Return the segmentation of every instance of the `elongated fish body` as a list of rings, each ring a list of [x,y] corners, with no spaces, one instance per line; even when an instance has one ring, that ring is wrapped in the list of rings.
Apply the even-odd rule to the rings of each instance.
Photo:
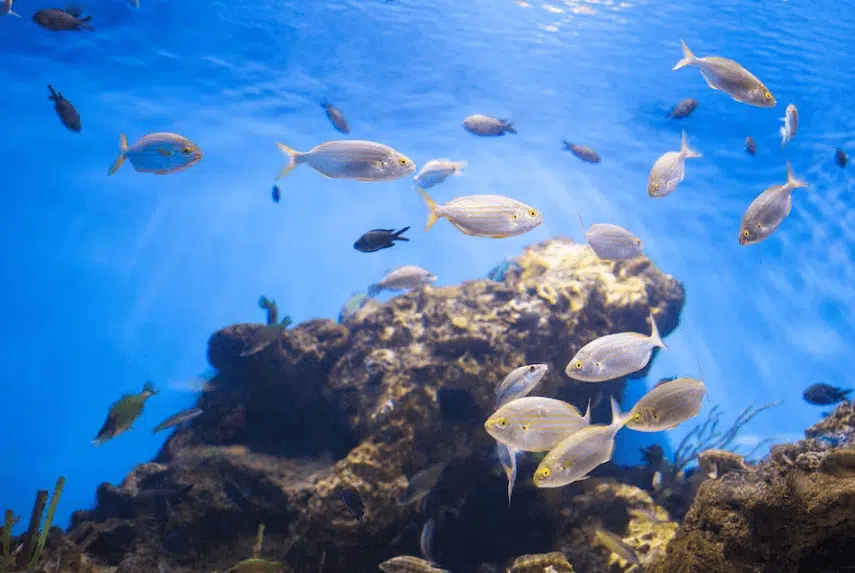
[[[643,244],[641,240],[628,230],[620,226],[607,223],[596,223],[591,225],[585,236],[588,243],[600,259],[616,260],[630,259],[643,254]]]
[[[407,505],[415,502],[426,496],[438,482],[447,465],[445,462],[438,462],[417,473],[408,480],[408,484],[406,489],[398,501],[398,505]]]
[[[525,397],[508,402],[491,415],[484,425],[486,431],[494,438],[509,448],[524,451],[548,451],[569,435],[579,431],[590,423],[590,406],[584,418],[573,405],[563,401],[544,397]]]
[[[502,443],[497,441],[496,450],[498,458],[508,481],[508,506],[510,506],[517,473],[517,460],[518,450],[511,449]]]
[[[564,149],[571,152],[578,158],[586,162],[595,164],[600,163],[601,159],[598,153],[593,149],[589,147],[570,143],[569,141],[563,140]]]
[[[371,298],[383,290],[405,290],[417,288],[430,284],[436,281],[437,277],[425,269],[412,265],[407,265],[395,269],[389,272],[380,282],[370,286],[368,290],[368,296]]]
[[[435,520],[433,518],[429,518],[423,525],[420,536],[420,548],[423,558],[433,563],[434,561],[432,554],[433,541],[436,524]]]
[[[586,478],[591,471],[612,458],[615,436],[624,424],[625,420],[615,399],[611,397],[612,421],[611,425],[589,425],[564,439],[541,460],[533,479],[534,485],[541,488],[561,487]]]
[[[499,119],[480,114],[477,114],[466,117],[463,123],[464,128],[471,133],[481,136],[502,136],[506,133],[516,134],[517,132],[513,127],[513,123],[504,119]]]
[[[625,543],[621,537],[611,532],[599,528],[595,530],[595,536],[598,542],[609,551],[615,554],[628,563],[636,565],[640,564],[639,558],[633,549],[629,545]]]
[[[698,107],[698,101],[693,98],[686,98],[677,104],[672,110],[669,115],[669,119],[681,119],[689,117]]]
[[[156,426],[152,433],[156,433],[165,429],[182,424],[195,418],[202,414],[203,410],[196,408],[185,410],[171,416]]]
[[[89,16],[81,18],[78,10],[69,8],[65,10],[61,9],[45,9],[37,11],[33,17],[33,21],[43,28],[52,31],[79,31],[85,29],[95,31],[89,22],[93,18]]]
[[[146,400],[156,394],[156,390],[151,382],[146,382],[142,392],[138,394],[126,394],[112,404],[105,421],[92,443],[99,445],[129,430],[138,417],[142,414]]]
[[[429,561],[412,556],[398,556],[384,562],[379,565],[379,569],[385,573],[450,573],[446,570],[442,569],[433,566]]]
[[[55,110],[58,116],[65,127],[74,132],[79,133],[82,127],[80,116],[72,104],[60,93],[56,92],[52,86],[48,85],[50,92],[48,99],[54,102]]]
[[[150,134],[143,137],[133,145],[129,146],[125,134],[120,134],[120,155],[109,170],[109,175],[113,175],[127,159],[137,172],[149,173],[161,175],[175,173],[186,169],[198,163],[202,158],[202,152],[197,146],[185,137],[172,133],[164,132]]]
[[[795,105],[789,104],[786,109],[785,117],[780,120],[784,122],[784,125],[780,127],[779,132],[782,138],[781,147],[783,147],[795,137],[798,127],[798,111]]]
[[[375,142],[359,140],[338,140],[321,144],[307,152],[299,152],[280,143],[276,143],[286,158],[286,162],[277,179],[282,178],[295,167],[305,163],[328,178],[347,179],[368,182],[376,182],[389,181],[410,175],[416,168],[415,164],[407,157],[388,146]]]
[[[534,229],[542,223],[542,214],[533,207],[501,195],[473,195],[456,198],[444,205],[438,205],[423,189],[418,188],[428,207],[429,213],[425,231],[429,230],[440,218],[445,218],[456,228],[466,235],[488,238],[504,238],[521,235]]]
[[[698,58],[691,52],[685,42],[681,40],[683,54],[683,58],[674,66],[673,70],[693,65],[699,68],[703,77],[712,89],[723,91],[736,101],[759,107],[775,107],[776,101],[764,84],[746,69],[735,61],[717,56],[709,56]]]
[[[584,382],[602,382],[622,377],[642,369],[646,366],[650,359],[654,348],[659,347],[668,350],[661,338],[652,311],[650,317],[652,334],[648,336],[633,332],[625,332],[603,336],[589,343],[579,350],[564,370],[569,377]]]
[[[652,389],[637,402],[627,416],[626,427],[640,432],[656,432],[674,428],[686,421],[698,415],[706,392],[706,387],[703,382],[687,378],[680,378],[660,384]]]
[[[697,158],[703,155],[688,146],[687,137],[684,130],[681,137],[681,150],[677,152],[667,152],[658,158],[650,171],[648,183],[648,192],[651,197],[663,197],[675,191],[680,183],[684,180],[685,174],[684,164],[686,158]]]
[[[787,182],[782,185],[769,187],[750,203],[743,217],[739,237],[739,244],[743,246],[757,243],[771,236],[790,212],[792,207],[792,191],[797,188],[809,187],[807,183],[795,177],[790,162],[786,161]]]
[[[336,106],[324,100],[321,105],[325,111],[328,118],[336,130],[344,134],[350,134],[350,128],[348,123],[341,110]]]
[[[443,182],[449,177],[453,175],[460,176],[462,172],[469,164],[465,161],[459,161],[455,162],[444,158],[442,159],[434,159],[425,164],[414,179],[418,187],[425,189],[430,188]]]
[[[20,15],[16,13],[12,10],[13,4],[13,0],[0,0],[0,16],[9,15],[21,18]]]
[[[270,561],[258,558],[251,558],[242,561],[226,571],[226,573],[282,573],[284,570],[284,565],[278,562]]]
[[[524,397],[529,394],[542,379],[548,371],[548,364],[534,364],[519,367],[509,373],[496,389],[497,400],[496,405],[497,409],[508,402]]]

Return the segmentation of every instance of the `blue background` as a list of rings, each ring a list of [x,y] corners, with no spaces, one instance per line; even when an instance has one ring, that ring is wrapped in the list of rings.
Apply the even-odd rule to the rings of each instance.
[[[297,320],[336,316],[347,297],[400,264],[418,264],[438,274],[440,285],[481,277],[497,262],[557,233],[581,239],[576,211],[590,222],[623,224],[642,238],[652,261],[687,284],[688,296],[680,327],[657,358],[650,378],[697,374],[699,361],[713,402],[733,414],[748,404],[784,399],[784,405],[758,418],[741,437],[743,443],[795,439],[823,410],[803,403],[799,394],[812,382],[848,383],[855,304],[853,173],[832,163],[836,146],[855,152],[855,69],[851,64],[855,14],[836,2],[648,1],[557,2],[372,0],[260,1],[143,0],[139,11],[120,1],[93,0],[87,5],[96,33],[50,33],[29,20],[41,4],[20,0],[14,7],[24,18],[0,17],[0,79],[6,108],[0,120],[4,207],[0,212],[5,330],[0,347],[4,436],[0,452],[0,504],[27,516],[37,488],[50,489],[58,475],[68,476],[58,519],[93,503],[95,486],[103,480],[118,483],[135,464],[152,458],[167,434],[150,435],[155,423],[192,403],[195,395],[177,388],[205,368],[205,343],[211,332],[230,323],[264,320],[256,299],[265,293]],[[510,195],[542,210],[546,223],[526,236],[501,241],[464,237],[444,221],[423,234],[426,209],[407,179],[380,184],[328,180],[304,166],[280,181],[283,198],[278,206],[270,200],[270,186],[283,161],[274,141],[302,150],[338,137],[318,104],[324,97],[337,104],[352,123],[352,136],[392,145],[421,165],[437,156],[470,161],[466,174],[432,190],[440,203],[461,194],[493,192]],[[107,177],[122,131],[133,141],[153,130],[180,132],[202,147],[205,159],[188,171],[164,177],[136,173],[127,162],[114,177]],[[776,109],[751,108],[707,87],[696,68],[670,71],[679,58],[681,37],[698,56],[714,54],[736,59],[764,81],[779,101]],[[793,212],[773,238],[753,247],[740,248],[736,238],[743,209],[766,187],[785,182],[785,157],[812,187],[795,192]],[[97,448],[90,443],[115,398],[141,389],[144,379],[153,379],[163,392],[150,401],[135,431]],[[681,127],[704,158],[687,160],[685,182],[668,198],[653,201],[646,193],[647,173],[659,154],[679,149]],[[368,256],[350,247],[367,228],[407,226],[411,242]],[[514,119],[520,134],[486,140],[466,133],[459,123],[472,112]],[[47,99],[48,82],[68,97],[83,117],[81,135],[63,129]],[[782,152],[777,131],[788,102],[800,109],[800,134]],[[600,165],[584,164],[560,148],[562,138],[593,147],[604,157]],[[694,117],[677,124],[666,119],[671,106],[686,96],[700,99]],[[742,149],[747,134],[758,140],[758,155],[752,159]],[[633,462],[634,444],[621,459]]]

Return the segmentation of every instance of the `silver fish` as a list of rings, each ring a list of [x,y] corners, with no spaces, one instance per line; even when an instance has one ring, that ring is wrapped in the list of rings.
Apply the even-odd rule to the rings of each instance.
[[[628,415],[626,427],[637,431],[648,432],[656,432],[674,428],[686,421],[698,415],[704,397],[706,393],[706,387],[703,382],[687,378],[680,378],[660,384],[652,389],[637,402]]]
[[[580,221],[586,240],[599,258],[609,260],[619,260],[630,259],[643,254],[643,244],[641,240],[628,230],[620,226],[608,223],[595,223],[585,232],[584,227],[584,222],[579,214]]]
[[[286,163],[276,179],[280,179],[297,166],[304,163],[329,178],[346,179],[369,182],[391,181],[411,174],[417,167],[409,158],[388,146],[375,142],[359,140],[339,140],[321,144],[306,152],[297,151],[277,142],[279,148],[286,157]]]
[[[513,122],[503,119],[499,119],[480,114],[477,114],[466,117],[463,123],[464,128],[471,133],[481,136],[503,136],[506,132],[514,134],[517,133],[513,126]]]
[[[408,480],[408,485],[398,502],[399,505],[407,505],[415,502],[425,497],[438,482],[448,463],[440,462],[432,465],[416,474]]]
[[[511,448],[523,451],[549,451],[568,436],[579,431],[590,423],[590,405],[584,417],[572,404],[552,398],[528,396],[508,402],[491,415],[484,424],[485,429],[493,438]]]
[[[395,269],[391,271],[379,282],[370,286],[367,293],[369,297],[373,297],[383,290],[405,290],[418,288],[437,281],[437,277],[425,269],[412,265],[407,265]]]
[[[753,200],[747,209],[743,217],[739,237],[739,244],[744,246],[757,243],[771,236],[791,211],[792,205],[792,191],[798,188],[809,187],[807,183],[795,177],[788,160],[786,164],[787,174],[787,182],[782,185],[771,186]]]
[[[649,316],[652,324],[650,337],[634,332],[626,332],[608,335],[598,338],[581,348],[567,365],[565,372],[571,378],[585,382],[602,382],[622,377],[642,369],[646,366],[650,359],[654,348],[659,347],[668,350],[659,333],[652,311]]]
[[[663,485],[663,477],[661,471],[658,471],[653,474],[652,478],[651,485],[654,491],[657,492],[661,490]]]
[[[512,495],[515,483],[517,472],[517,459],[518,451],[510,448],[500,442],[497,442],[496,449],[498,458],[508,480],[508,507],[510,507]]]
[[[113,175],[121,166],[126,159],[130,161],[136,171],[161,175],[175,173],[186,169],[198,163],[202,158],[202,151],[193,143],[185,137],[172,133],[153,133],[143,137],[130,147],[127,138],[124,134],[120,134],[120,154],[109,171],[109,175]]]
[[[776,101],[771,93],[762,82],[741,65],[732,60],[716,56],[709,56],[698,58],[691,52],[685,42],[681,40],[683,56],[672,69],[674,70],[693,65],[699,67],[701,73],[711,89],[723,91],[736,101],[759,107],[775,107]]]
[[[779,132],[782,138],[781,147],[783,147],[794,138],[797,132],[799,115],[796,106],[793,104],[789,104],[786,109],[785,116],[780,120],[784,122],[784,125],[780,127]]]
[[[450,573],[446,570],[434,567],[431,563],[423,559],[411,556],[398,556],[384,562],[379,565],[379,569],[385,573]]]
[[[12,10],[13,4],[13,0],[0,0],[0,16],[7,15],[15,16],[20,18],[21,16]]]
[[[443,158],[432,160],[425,164],[414,179],[418,187],[424,189],[428,189],[445,181],[448,177],[453,175],[458,176],[462,175],[463,170],[469,165],[466,161],[453,161]]]
[[[686,98],[678,103],[672,110],[669,115],[669,119],[681,119],[689,117],[698,107],[698,101],[693,98]]]
[[[506,403],[519,398],[527,396],[542,379],[548,371],[549,367],[548,364],[533,364],[519,367],[510,372],[496,389],[495,393],[497,397],[496,406],[497,409]]]
[[[446,218],[456,228],[466,235],[489,238],[504,238],[521,235],[539,226],[543,221],[541,213],[533,207],[501,195],[473,195],[456,198],[444,205],[438,205],[423,189],[418,188],[429,209],[425,231],[429,230],[440,218]]]
[[[420,548],[423,558],[431,562],[436,562],[432,555],[432,550],[435,527],[435,521],[433,518],[429,518],[423,525],[420,536]]]
[[[611,459],[613,453],[615,436],[623,425],[625,420],[615,399],[611,396],[612,421],[611,425],[589,425],[566,438],[547,454],[538,466],[533,479],[534,485],[541,488],[561,487],[587,478],[592,470]]]
[[[586,162],[595,164],[600,163],[601,159],[599,155],[596,151],[589,147],[570,143],[566,140],[561,140],[564,146],[564,150],[570,151],[572,153],[578,158]]]
[[[663,197],[675,191],[679,183],[683,181],[685,176],[684,163],[686,158],[700,158],[702,154],[692,149],[688,145],[686,133],[684,130],[681,137],[681,150],[677,152],[671,151],[665,153],[657,159],[650,172],[648,182],[648,192],[651,197]]]
[[[599,528],[595,530],[595,536],[598,542],[608,550],[627,562],[636,565],[640,565],[639,559],[635,551],[623,541],[623,539],[611,532]]]
[[[165,429],[182,424],[183,423],[191,420],[203,414],[203,410],[198,408],[192,408],[180,412],[171,416],[156,426],[153,431],[153,434]]]
[[[350,134],[350,128],[348,123],[341,110],[336,106],[325,100],[321,104],[321,106],[325,111],[328,118],[336,130],[344,134]]]

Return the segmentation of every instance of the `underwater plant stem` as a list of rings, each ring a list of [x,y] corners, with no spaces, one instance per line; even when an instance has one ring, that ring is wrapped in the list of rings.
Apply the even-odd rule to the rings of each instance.
[[[52,522],[65,482],[64,476],[60,476],[57,480],[44,523],[35,548],[28,566],[29,571],[33,571],[46,541]]]
[[[14,512],[10,509],[5,510],[5,518],[3,532],[2,549],[3,553],[0,559],[0,573],[4,573],[7,571],[10,559],[11,537],[11,532],[15,523]]]
[[[38,490],[27,531],[22,539],[25,550],[21,552],[18,556],[16,569],[21,570],[26,568],[32,553],[35,547],[36,537],[41,520],[47,500],[49,491],[45,490]]]
[[[263,542],[263,538],[265,526],[264,524],[259,524],[258,528],[257,537],[256,543],[253,550],[253,558],[259,558],[261,554]]]

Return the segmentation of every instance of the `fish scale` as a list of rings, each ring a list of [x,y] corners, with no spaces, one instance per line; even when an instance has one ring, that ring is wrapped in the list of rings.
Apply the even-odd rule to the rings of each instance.
[[[542,397],[524,397],[509,402],[497,410],[485,423],[485,430],[498,441],[510,448],[525,451],[549,451],[565,438],[587,426],[590,420],[590,411],[583,417],[577,408],[571,404],[560,400]]]
[[[673,428],[697,415],[700,409],[703,397],[706,393],[706,388],[703,382],[687,378],[679,378],[661,384],[655,387],[642,397],[634,406],[627,417],[627,427],[637,431],[648,432],[654,432]],[[659,418],[654,420],[654,414]]]

